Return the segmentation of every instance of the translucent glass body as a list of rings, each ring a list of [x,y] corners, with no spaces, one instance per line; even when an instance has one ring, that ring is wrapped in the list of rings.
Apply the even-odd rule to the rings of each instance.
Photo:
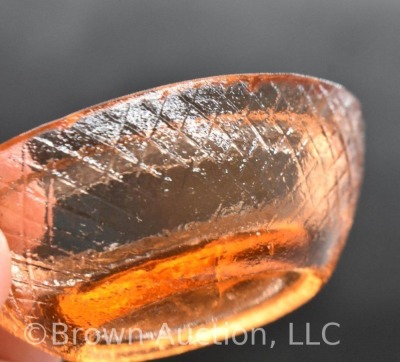
[[[291,74],[248,74],[223,76],[172,84],[121,98],[78,112],[20,136],[0,146],[0,227],[8,238],[13,258],[13,284],[9,298],[0,313],[0,325],[24,339],[24,329],[30,323],[41,323],[48,336],[39,347],[70,360],[95,361],[149,359],[179,353],[200,346],[200,342],[186,333],[187,344],[156,339],[161,327],[166,322],[175,341],[190,330],[192,333],[209,327],[213,332],[202,334],[202,342],[224,338],[238,328],[247,329],[268,323],[300,306],[314,296],[332,273],[352,223],[362,176],[363,130],[359,102],[344,87],[320,79]],[[87,344],[85,333],[89,328],[115,329],[124,335],[120,342]],[[78,327],[77,341],[56,345],[51,337],[53,323],[65,323],[69,332]],[[131,327],[143,331],[143,340],[133,340],[126,333]]]

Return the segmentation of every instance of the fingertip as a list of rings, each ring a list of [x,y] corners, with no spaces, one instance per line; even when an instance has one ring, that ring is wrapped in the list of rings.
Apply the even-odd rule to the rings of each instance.
[[[11,284],[11,258],[9,249],[7,241],[3,233],[0,230],[0,305],[2,305],[9,293],[10,288]]]

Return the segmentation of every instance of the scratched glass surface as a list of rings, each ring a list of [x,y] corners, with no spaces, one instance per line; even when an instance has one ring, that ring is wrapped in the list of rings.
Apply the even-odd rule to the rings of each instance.
[[[0,314],[0,324],[14,334],[24,339],[24,329],[30,322],[44,325],[47,336],[39,347],[72,361],[143,360],[184,352],[234,333],[239,327],[247,329],[273,321],[303,304],[316,294],[332,273],[351,226],[362,177],[363,153],[363,125],[358,101],[342,86],[315,78],[291,74],[247,74],[214,77],[179,83],[129,95],[73,114],[20,136],[0,146],[0,227],[10,242],[13,280],[11,293]],[[102,334],[97,344],[87,343],[88,328],[106,331],[114,328],[122,339],[110,341]],[[53,323],[65,323],[69,341],[55,345],[51,338]],[[175,342],[156,338],[165,322]],[[142,335],[129,333],[130,327],[142,331]],[[210,329],[200,337],[195,333],[202,328]],[[76,327],[81,329],[73,342],[73,331]]]

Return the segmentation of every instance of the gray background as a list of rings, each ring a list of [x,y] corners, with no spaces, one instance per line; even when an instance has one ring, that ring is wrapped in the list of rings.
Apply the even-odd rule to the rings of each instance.
[[[162,84],[211,75],[246,72],[296,72],[327,78],[343,84],[356,94],[362,102],[367,126],[367,164],[364,187],[355,224],[337,270],[328,285],[312,302],[277,322],[265,327],[268,338],[277,341],[274,349],[259,345],[212,347],[169,359],[173,361],[196,361],[224,359],[231,361],[259,361],[304,360],[311,361],[400,360],[399,260],[400,250],[400,203],[399,197],[400,175],[400,93],[400,1],[312,1],[298,0],[277,2],[220,0],[184,1],[99,1],[56,1],[52,0],[18,1],[0,1],[0,142],[38,125],[50,121],[74,111],[115,97]],[[320,336],[320,326],[333,321],[341,324],[340,330],[332,328],[329,338],[342,340],[339,346],[288,346],[289,323],[293,321],[298,338],[305,336],[304,324],[310,321],[314,340]]]

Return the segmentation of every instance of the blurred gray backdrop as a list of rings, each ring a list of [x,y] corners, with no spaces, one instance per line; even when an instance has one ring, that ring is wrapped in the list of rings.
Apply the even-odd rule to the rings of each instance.
[[[160,0],[156,1],[115,0],[35,1],[0,0],[0,142],[33,127],[102,101],[162,84],[211,75],[247,72],[297,72],[326,78],[343,84],[358,96],[362,103],[367,127],[367,164],[364,187],[354,227],[336,272],[327,286],[312,302],[277,322],[265,327],[267,338],[277,341],[273,349],[257,344],[214,346],[169,359],[169,361],[245,361],[339,361],[389,361],[400,360],[400,261],[400,121],[400,0],[352,1],[348,0],[320,1],[203,0],[199,1]],[[321,326],[328,322],[340,323],[340,328],[329,330],[328,338],[342,340],[339,346],[289,346],[289,323],[293,323],[298,337],[304,338],[305,322],[311,322],[313,340],[320,339]]]

